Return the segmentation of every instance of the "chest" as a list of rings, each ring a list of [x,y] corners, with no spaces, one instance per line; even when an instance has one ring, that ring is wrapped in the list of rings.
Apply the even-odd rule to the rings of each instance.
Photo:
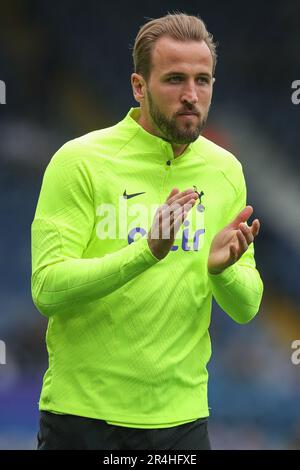
[[[104,240],[109,240],[117,249],[147,234],[151,227],[157,208],[165,202],[168,195],[175,186],[181,191],[195,187],[199,194],[199,199],[189,213],[187,218],[177,234],[172,251],[199,251],[210,245],[212,238],[225,225],[224,217],[232,200],[233,195],[230,186],[222,173],[212,167],[201,165],[194,161],[184,162],[174,160],[169,164],[164,162],[139,165],[136,161],[132,166],[119,162],[106,169],[99,177],[94,189],[95,219],[94,244]]]

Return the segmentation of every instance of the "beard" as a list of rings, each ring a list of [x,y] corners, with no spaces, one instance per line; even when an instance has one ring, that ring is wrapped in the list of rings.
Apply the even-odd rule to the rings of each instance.
[[[165,114],[163,114],[155,103],[149,90],[147,92],[149,107],[149,113],[153,122],[162,134],[162,138],[172,143],[179,144],[188,144],[195,141],[199,136],[203,130],[206,124],[208,113],[204,116],[199,118],[197,125],[191,122],[183,123],[180,127],[178,124],[178,115],[174,115],[170,120]]]

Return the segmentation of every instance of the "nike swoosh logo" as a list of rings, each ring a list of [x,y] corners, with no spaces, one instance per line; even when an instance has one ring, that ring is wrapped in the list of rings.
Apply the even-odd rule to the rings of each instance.
[[[123,196],[125,199],[129,199],[136,196],[143,194],[145,194],[145,192],[141,192],[137,193],[129,194],[126,193],[126,188],[123,194]]]

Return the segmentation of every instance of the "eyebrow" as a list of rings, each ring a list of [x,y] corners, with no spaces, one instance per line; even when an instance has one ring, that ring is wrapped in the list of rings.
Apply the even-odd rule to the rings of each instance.
[[[186,75],[186,74],[182,72],[170,71],[163,75],[163,78],[167,78],[167,77],[175,75],[178,76],[185,77]],[[199,72],[201,73],[196,74],[196,76],[205,76],[211,79],[212,77],[212,75],[208,73],[204,72]]]

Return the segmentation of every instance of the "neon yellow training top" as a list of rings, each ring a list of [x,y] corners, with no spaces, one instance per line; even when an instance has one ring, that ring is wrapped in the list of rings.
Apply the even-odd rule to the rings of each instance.
[[[100,419],[123,426],[153,428],[174,426],[209,415],[207,392],[208,375],[206,366],[212,352],[208,329],[210,322],[212,294],[223,310],[239,323],[246,323],[258,312],[264,286],[255,265],[253,244],[236,264],[228,268],[221,275],[208,275],[207,268],[208,253],[213,237],[232,220],[246,204],[246,187],[241,165],[233,155],[201,136],[178,157],[174,158],[171,144],[145,131],[138,123],[139,108],[131,108],[126,117],[114,126],[87,134],[64,144],[54,156],[46,169],[32,229],[32,254],[33,262],[32,291],[34,303],[42,314],[49,318],[46,341],[49,355],[49,367],[45,373],[39,409]],[[195,185],[201,196],[178,233],[175,243],[167,257],[160,261],[151,253],[146,239],[156,208],[163,203],[174,186],[182,191]]]

